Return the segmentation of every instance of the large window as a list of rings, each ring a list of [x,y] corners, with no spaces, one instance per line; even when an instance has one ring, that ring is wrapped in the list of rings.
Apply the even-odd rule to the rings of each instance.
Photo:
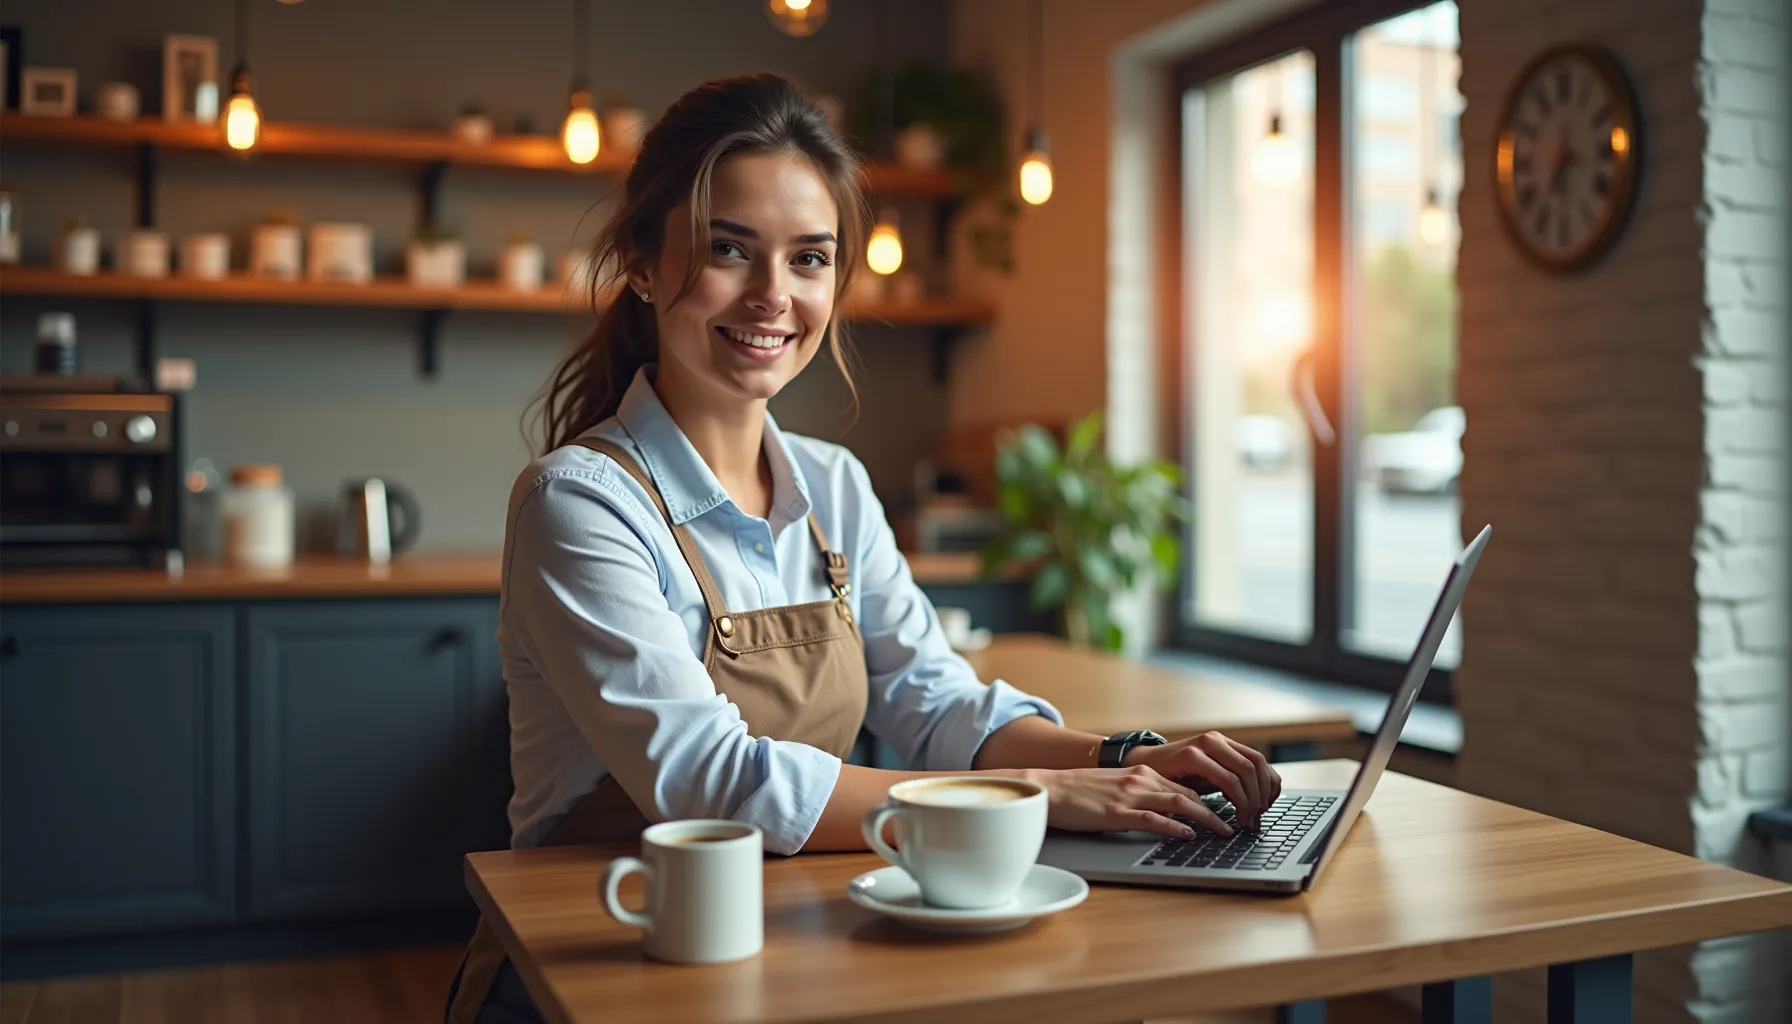
[[[1180,605],[1180,641],[1191,647],[1382,687],[1395,683],[1462,541],[1456,489],[1464,423],[1454,399],[1456,195],[1461,183],[1456,8],[1450,1],[1422,6],[1396,0],[1342,0],[1188,62],[1180,69],[1183,205],[1181,245],[1187,453],[1195,507]],[[1447,700],[1448,672],[1459,657],[1459,630],[1451,625],[1427,697]]]

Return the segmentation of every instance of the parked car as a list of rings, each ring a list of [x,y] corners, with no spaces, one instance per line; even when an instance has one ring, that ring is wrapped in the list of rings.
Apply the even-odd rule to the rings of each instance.
[[[1459,479],[1462,463],[1461,440],[1465,427],[1465,418],[1461,407],[1449,406],[1428,411],[1409,431],[1374,435],[1365,438],[1362,452],[1365,471],[1385,493],[1440,494],[1453,491]]]
[[[1235,447],[1242,462],[1247,469],[1268,472],[1286,468],[1294,462],[1295,442],[1293,430],[1286,421],[1273,415],[1253,414],[1241,416],[1234,422]]]

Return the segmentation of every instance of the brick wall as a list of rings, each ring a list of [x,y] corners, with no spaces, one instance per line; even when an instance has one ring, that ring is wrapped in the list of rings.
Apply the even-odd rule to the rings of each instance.
[[[1751,809],[1786,802],[1791,778],[1785,587],[1783,196],[1785,116],[1773,72],[1783,66],[1784,0],[1461,0],[1464,184],[1462,200],[1460,395],[1468,420],[1462,490],[1465,535],[1491,521],[1496,535],[1464,607],[1465,653],[1456,688],[1466,736],[1458,776],[1464,788],[1708,859],[1768,873],[1766,852],[1743,828]],[[1629,229],[1603,262],[1570,278],[1551,277],[1527,266],[1495,222],[1491,144],[1504,91],[1537,50],[1572,39],[1606,44],[1632,75],[1643,121],[1641,186]],[[1638,959],[1637,1008],[1640,1021],[1783,1021],[1786,951],[1769,936],[1652,953]],[[1499,980],[1502,1019],[1540,1019],[1542,980],[1536,972]]]

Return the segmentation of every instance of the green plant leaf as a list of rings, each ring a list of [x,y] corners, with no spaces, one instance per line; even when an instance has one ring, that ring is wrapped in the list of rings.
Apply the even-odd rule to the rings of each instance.
[[[1036,530],[1029,530],[1015,536],[1009,554],[1012,559],[1018,561],[1026,561],[1043,557],[1051,551],[1052,543],[1049,535]]]
[[[1083,575],[1092,587],[1106,594],[1116,589],[1122,582],[1120,571],[1115,564],[1114,552],[1104,547],[1085,544],[1078,553],[1078,563]]]
[[[1056,442],[1046,430],[1034,424],[1029,424],[1022,427],[1018,433],[1017,442],[1018,450],[1027,466],[1034,469],[1054,470],[1060,465]]]
[[[1062,563],[1053,562],[1042,567],[1035,576],[1030,589],[1029,598],[1030,607],[1035,611],[1044,611],[1062,605],[1069,588],[1069,572]]]
[[[1019,525],[1024,525],[1032,521],[1033,513],[1033,504],[1025,487],[1017,482],[1003,481],[999,488],[998,501],[1000,509],[1006,519],[1012,523]]]
[[[1103,414],[1098,411],[1088,415],[1076,423],[1071,429],[1066,447],[1067,461],[1078,462],[1093,452],[1103,426]]]
[[[980,578],[986,581],[994,577],[1012,557],[1012,550],[1016,538],[1014,534],[1004,533],[992,539],[980,552]]]
[[[1123,649],[1125,636],[1124,630],[1119,624],[1112,622],[1107,622],[1099,635],[1105,649],[1117,653]]]
[[[1178,537],[1169,533],[1158,533],[1151,538],[1151,553],[1163,580],[1174,580],[1179,565],[1181,544]]]
[[[1094,490],[1089,481],[1076,473],[1067,471],[1057,476],[1057,490],[1065,505],[1072,510],[1078,510],[1086,508],[1095,496]]]

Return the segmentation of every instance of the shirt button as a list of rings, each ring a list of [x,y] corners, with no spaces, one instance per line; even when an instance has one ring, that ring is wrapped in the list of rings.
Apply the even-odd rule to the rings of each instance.
[[[755,543],[754,548],[755,552],[763,553],[764,549],[764,543]]]

